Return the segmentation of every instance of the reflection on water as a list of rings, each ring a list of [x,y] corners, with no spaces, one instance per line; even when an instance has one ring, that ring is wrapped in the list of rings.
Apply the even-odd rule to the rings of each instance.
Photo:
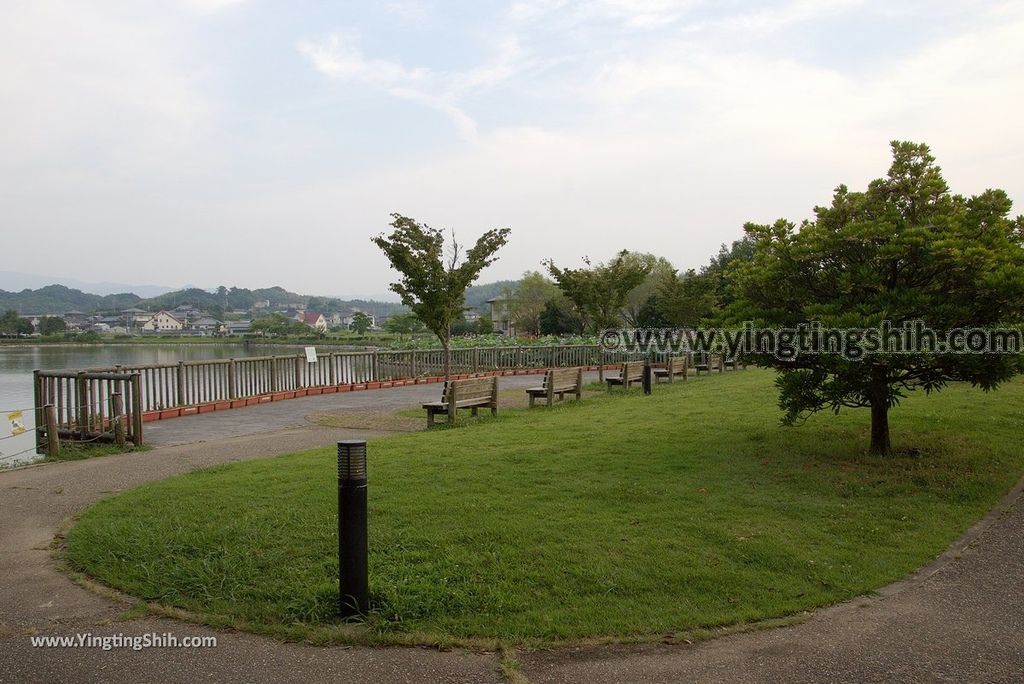
[[[15,453],[34,447],[34,439],[31,431],[34,427],[32,373],[34,369],[46,370],[165,363],[175,363],[180,360],[196,360],[256,356],[285,353],[279,349],[263,346],[249,349],[239,344],[148,344],[140,345],[119,344],[113,345],[56,346],[0,345],[0,468],[36,458],[33,452],[12,458]],[[27,432],[12,438],[9,414],[21,410]]]

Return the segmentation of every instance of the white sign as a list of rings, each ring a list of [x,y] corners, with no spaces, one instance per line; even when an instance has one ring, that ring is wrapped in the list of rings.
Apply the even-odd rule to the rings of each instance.
[[[307,363],[317,363],[317,356],[315,347],[304,347]]]

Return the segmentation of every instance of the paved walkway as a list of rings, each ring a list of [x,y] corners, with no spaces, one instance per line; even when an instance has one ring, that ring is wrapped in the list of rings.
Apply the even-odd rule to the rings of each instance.
[[[278,681],[411,682],[500,682],[497,654],[405,648],[316,648],[161,619],[123,620],[127,604],[101,597],[74,584],[58,571],[48,546],[68,517],[100,498],[140,484],[215,464],[257,458],[379,433],[300,426],[304,414],[328,409],[398,407],[415,404],[439,392],[437,384],[303,399],[167,421],[149,434],[156,441],[191,440],[147,452],[48,465],[0,473],[0,646],[0,682]],[[882,595],[819,611],[798,626],[736,635],[694,645],[611,646],[519,653],[523,674],[532,682],[647,682],[1022,681],[1024,669],[1024,511],[1013,496],[982,525],[919,576],[884,590]],[[217,649],[171,650],[32,649],[29,634],[63,635],[87,632],[95,635],[173,632],[176,636],[214,634],[219,638]],[[196,443],[228,430],[243,435]],[[518,377],[501,382],[529,384],[537,378]]]
[[[268,403],[242,408],[144,423],[145,443],[155,446],[162,446],[253,434],[311,425],[306,416],[317,412],[341,410],[373,410],[386,411],[417,406],[440,398],[442,386],[439,382],[378,390],[368,390],[313,396]],[[540,375],[503,376],[498,380],[502,389],[524,388],[538,386],[543,382]],[[586,373],[585,382],[591,382],[598,378],[598,372]]]

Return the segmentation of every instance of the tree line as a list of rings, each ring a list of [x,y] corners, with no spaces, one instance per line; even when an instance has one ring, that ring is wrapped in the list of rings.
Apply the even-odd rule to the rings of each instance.
[[[746,223],[744,237],[721,250],[703,269],[679,272],[662,256],[622,251],[609,261],[570,268],[542,261],[547,275],[532,270],[505,296],[511,317],[529,334],[593,332],[626,324],[643,327],[753,324],[763,327],[790,327],[816,320],[824,327],[859,329],[923,319],[934,329],[1019,325],[1024,317],[1024,217],[1011,218],[1012,202],[1003,190],[989,190],[971,197],[952,193],[927,145],[898,141],[891,143],[892,162],[885,176],[872,181],[863,192],[838,185],[828,206],[814,207],[814,217],[798,224],[783,218],[768,224]],[[933,392],[956,380],[990,390],[1022,371],[1021,354],[946,355],[935,353],[880,353],[853,360],[840,355],[813,353],[783,360],[768,353],[755,353],[747,360],[775,371],[784,423],[794,424],[819,411],[861,407],[871,409],[871,453],[891,454],[888,411],[911,391]],[[488,230],[468,252],[443,232],[394,213],[391,234],[373,237],[401,278],[391,286],[422,324],[437,335],[445,352],[445,376],[453,324],[463,316],[465,291],[508,240],[509,228]]]

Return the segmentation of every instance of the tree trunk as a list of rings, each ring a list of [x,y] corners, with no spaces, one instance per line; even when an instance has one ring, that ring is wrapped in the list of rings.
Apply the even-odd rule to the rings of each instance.
[[[446,383],[450,378],[450,341],[447,337],[442,339],[444,379]]]
[[[883,393],[875,393],[871,401],[871,436],[870,453],[874,455],[889,455],[891,448],[888,415],[889,408]]]

